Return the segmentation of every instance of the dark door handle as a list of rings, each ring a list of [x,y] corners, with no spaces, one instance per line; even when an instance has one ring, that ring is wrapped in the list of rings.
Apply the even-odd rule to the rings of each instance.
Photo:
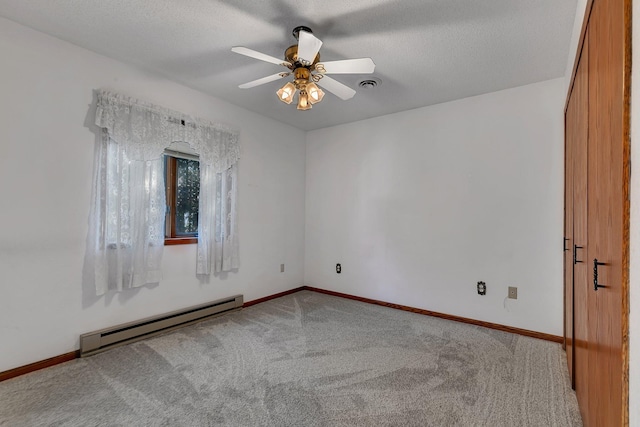
[[[607,286],[598,283],[598,266],[605,265],[606,265],[606,263],[598,262],[597,258],[594,258],[594,277],[593,281],[594,285],[594,290],[596,291],[600,288],[604,288]]]
[[[566,245],[567,241],[571,240],[565,237],[563,239],[563,252],[568,250],[570,249],[566,247]]]
[[[583,246],[574,245],[573,256],[574,265],[578,263],[583,263],[583,261],[577,259],[577,249],[583,249]]]

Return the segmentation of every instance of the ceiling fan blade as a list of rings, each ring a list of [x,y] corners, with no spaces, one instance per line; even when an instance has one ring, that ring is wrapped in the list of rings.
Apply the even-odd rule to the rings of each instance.
[[[281,59],[268,55],[262,53],[245,47],[233,47],[231,50],[236,53],[253,58],[260,60],[278,65],[290,66],[290,63]]]
[[[298,36],[298,49],[297,53],[299,61],[310,64],[314,61],[316,56],[318,53],[323,42],[317,38],[312,34],[306,31],[300,30]]]
[[[317,84],[340,98],[344,100],[350,99],[355,95],[356,91],[345,85],[323,74],[321,79],[317,81]]]
[[[371,58],[357,58],[359,59],[354,59],[334,61],[325,62],[316,64],[315,69],[318,72],[324,74],[366,74],[373,73],[375,69],[375,64]]]
[[[250,88],[271,82],[285,77],[289,75],[290,73],[283,72],[255,80],[241,85],[239,85],[239,88],[245,89]]]

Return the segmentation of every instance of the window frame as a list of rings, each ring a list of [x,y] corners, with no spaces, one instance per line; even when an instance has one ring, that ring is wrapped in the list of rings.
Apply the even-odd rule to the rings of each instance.
[[[165,246],[170,245],[197,244],[198,240],[197,233],[194,235],[176,235],[176,215],[175,215],[177,200],[177,160],[180,159],[199,161],[199,156],[167,149],[164,152],[164,173],[166,201],[165,228],[165,237],[164,242]]]

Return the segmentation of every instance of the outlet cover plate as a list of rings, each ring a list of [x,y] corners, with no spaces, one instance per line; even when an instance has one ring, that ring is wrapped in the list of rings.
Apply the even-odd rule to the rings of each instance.
[[[517,287],[508,287],[508,298],[513,299],[517,299]]]
[[[478,281],[477,284],[477,291],[478,295],[486,295],[486,283],[483,281]]]

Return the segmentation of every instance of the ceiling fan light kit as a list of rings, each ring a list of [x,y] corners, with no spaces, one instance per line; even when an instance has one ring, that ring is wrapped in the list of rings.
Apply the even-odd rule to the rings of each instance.
[[[303,67],[299,67],[294,70],[295,79],[293,83],[288,82],[281,88],[277,91],[278,99],[287,104],[291,104],[296,91],[299,91],[297,109],[300,110],[307,110],[312,108],[312,104],[314,104],[321,101],[324,96],[324,92],[313,82],[310,82],[311,74],[310,69]]]
[[[245,47],[235,47],[231,49],[233,52],[288,68],[291,72],[283,72],[252,81],[238,86],[245,89],[261,85],[293,74],[294,80],[285,84],[276,92],[279,100],[287,104],[291,104],[297,91],[298,95],[297,110],[310,110],[313,104],[321,102],[324,97],[324,92],[318,85],[344,100],[350,99],[355,95],[355,91],[347,86],[327,76],[327,74],[369,74],[374,72],[375,65],[371,58],[361,58],[348,60],[332,61],[321,63],[319,51],[322,45],[322,41],[315,37],[309,27],[299,26],[294,29],[292,33],[298,41],[298,45],[293,45],[285,50],[284,61]]]

